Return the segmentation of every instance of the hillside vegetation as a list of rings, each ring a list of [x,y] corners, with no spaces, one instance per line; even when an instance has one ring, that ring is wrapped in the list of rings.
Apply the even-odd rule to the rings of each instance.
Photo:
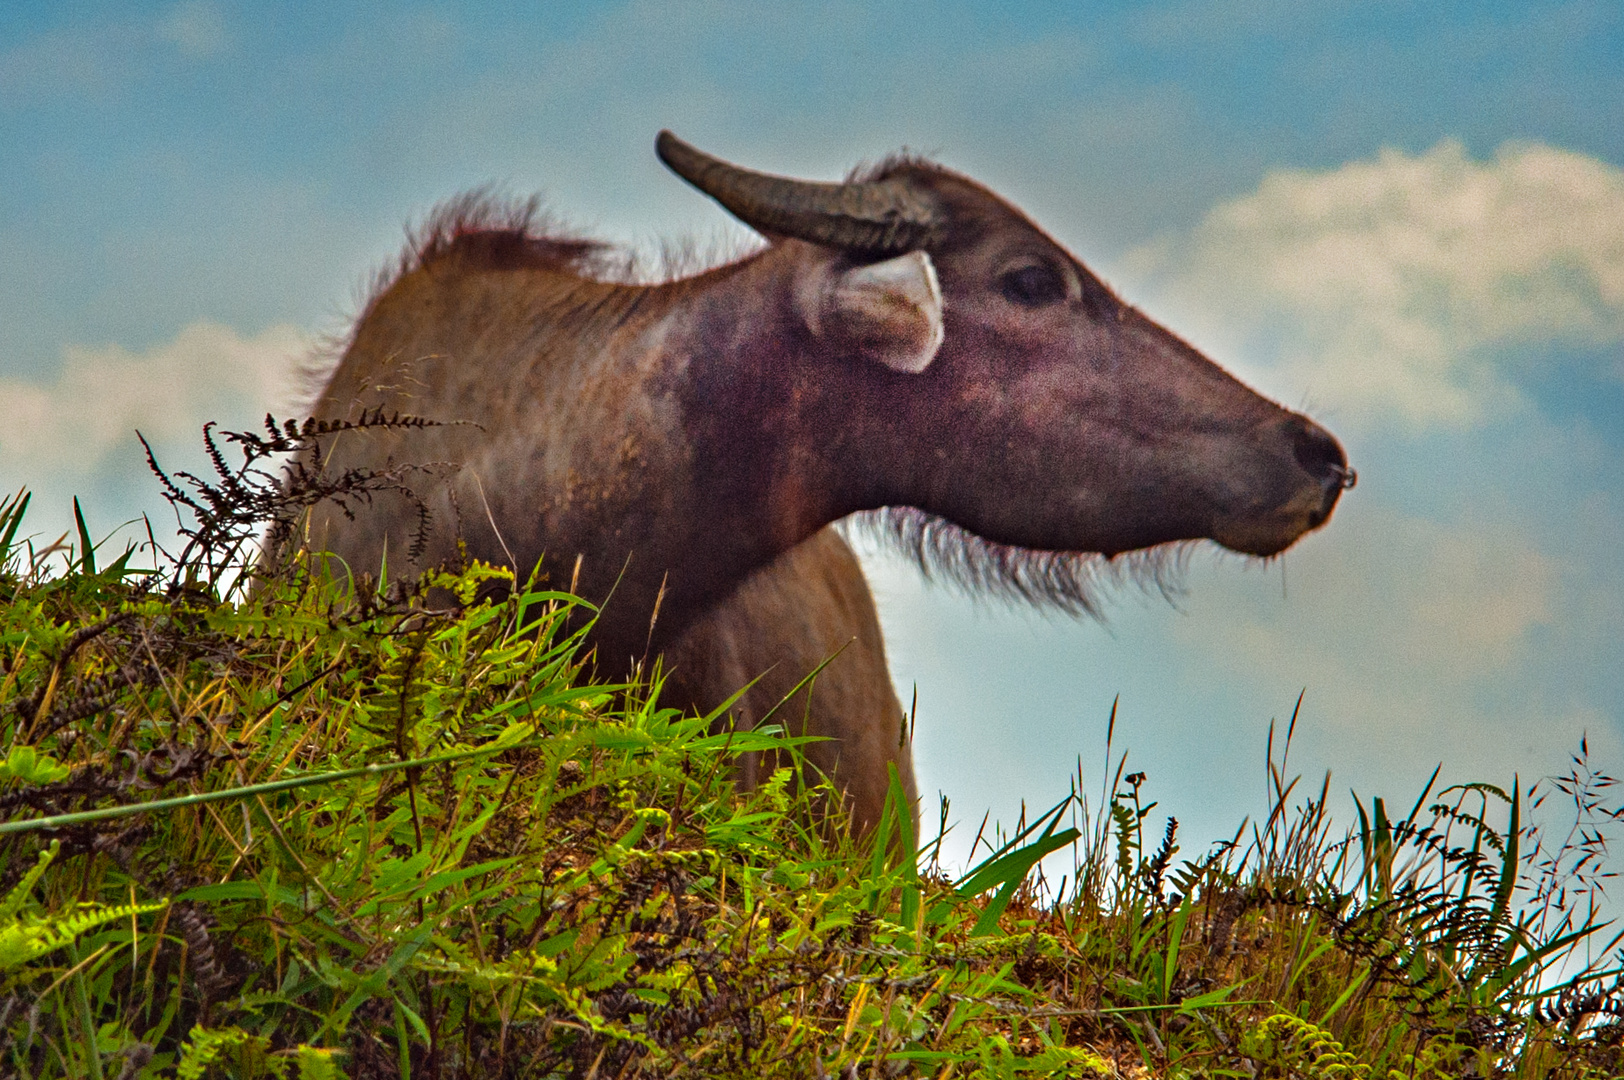
[[[657,706],[658,667],[628,686],[595,684],[581,646],[584,602],[477,564],[417,581],[335,585],[300,555],[249,592],[251,538],[267,523],[282,536],[314,497],[361,499],[388,477],[350,477],[338,490],[274,486],[268,465],[309,433],[275,428],[209,442],[217,475],[160,477],[186,528],[176,554],[97,552],[85,525],[55,545],[27,540],[26,495],[0,505],[0,1073],[21,1077],[894,1077],[898,1076],[1597,1077],[1624,1074],[1616,944],[1590,906],[1602,878],[1612,782],[1577,754],[1571,775],[1536,786],[1430,788],[1399,814],[1373,798],[1346,835],[1327,820],[1325,787],[1304,795],[1271,754],[1274,806],[1231,844],[1181,860],[1172,824],[1160,835],[1146,778],[1118,766],[1091,801],[1074,792],[1047,813],[983,839],[968,873],[947,873],[895,805],[873,838],[854,842],[776,724],[743,733]],[[763,751],[784,764],[759,791],[740,795],[730,783],[736,755]],[[1059,883],[1043,879],[1041,859],[1074,867]],[[1567,814],[1554,832],[1530,824],[1534,812]]]

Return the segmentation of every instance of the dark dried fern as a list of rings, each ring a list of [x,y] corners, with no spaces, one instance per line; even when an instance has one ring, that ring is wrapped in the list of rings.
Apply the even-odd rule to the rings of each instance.
[[[206,478],[181,469],[171,473],[161,467],[149,443],[141,436],[148,464],[176,515],[178,532],[186,541],[178,554],[160,551],[171,565],[170,592],[199,586],[216,590],[239,587],[248,580],[257,548],[276,553],[287,550],[301,516],[320,503],[331,502],[353,520],[355,504],[365,504],[384,490],[402,496],[416,509],[417,519],[410,555],[415,559],[426,549],[431,521],[428,507],[405,480],[411,473],[439,473],[453,467],[441,464],[395,466],[379,470],[352,468],[330,473],[314,464],[315,441],[320,437],[355,431],[414,429],[443,426],[446,422],[376,408],[353,419],[278,421],[267,413],[262,434],[254,431],[218,431],[213,421],[203,428],[204,446],[214,476]],[[232,466],[220,441],[237,446],[243,460]]]

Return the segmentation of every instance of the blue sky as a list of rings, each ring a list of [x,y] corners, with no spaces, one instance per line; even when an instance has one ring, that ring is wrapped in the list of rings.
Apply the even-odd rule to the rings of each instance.
[[[661,126],[746,165],[823,178],[906,145],[989,183],[1023,207],[1131,298],[1271,395],[1310,410],[1343,438],[1363,479],[1328,528],[1270,567],[1200,555],[1177,606],[1124,594],[1104,626],[1006,610],[925,586],[911,569],[877,555],[869,563],[904,700],[918,684],[920,779],[969,823],[1057,800],[1080,754],[1095,787],[1107,713],[1120,694],[1119,737],[1196,849],[1260,807],[1264,733],[1306,691],[1294,762],[1311,776],[1333,768],[1333,789],[1409,798],[1439,760],[1454,779],[1524,780],[1560,768],[1584,731],[1601,762],[1624,769],[1624,481],[1624,57],[1624,14],[1616,3],[1150,3],[1146,4],[78,4],[10,3],[0,15],[0,488],[33,487],[37,530],[65,529],[77,493],[104,530],[158,503],[129,433],[140,426],[171,462],[186,463],[203,419],[243,422],[292,400],[291,365],[320,335],[342,330],[370,273],[398,249],[402,225],[445,197],[480,183],[543,193],[556,212],[604,237],[650,250],[665,239],[726,247],[746,234],[657,165],[651,139]]]

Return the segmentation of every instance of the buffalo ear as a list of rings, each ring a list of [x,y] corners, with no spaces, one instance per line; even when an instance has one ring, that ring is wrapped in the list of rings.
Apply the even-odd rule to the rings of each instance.
[[[933,263],[926,252],[915,251],[886,260],[841,271],[828,281],[817,322],[819,335],[846,350],[900,372],[915,374],[927,369],[943,340],[943,299]]]

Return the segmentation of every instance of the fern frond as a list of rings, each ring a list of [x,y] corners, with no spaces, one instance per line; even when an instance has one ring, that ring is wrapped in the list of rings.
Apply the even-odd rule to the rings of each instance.
[[[40,852],[36,865],[28,871],[0,903],[0,919],[13,920],[32,894],[32,890],[60,851],[60,841],[53,841],[48,849]]]
[[[106,924],[161,910],[167,906],[167,901],[110,906],[88,905],[64,917],[46,918],[25,917],[0,926],[0,972],[19,967],[68,945],[85,932]]]

